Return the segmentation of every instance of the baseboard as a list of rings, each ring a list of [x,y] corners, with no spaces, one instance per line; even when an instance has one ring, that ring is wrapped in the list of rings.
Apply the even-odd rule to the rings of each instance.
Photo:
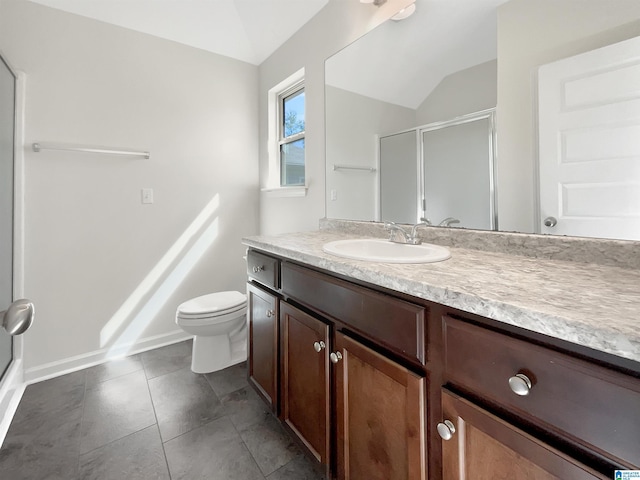
[[[120,346],[116,352],[108,348],[97,350],[80,355],[67,358],[35,367],[24,370],[24,383],[31,384],[104,363],[118,356],[129,356],[146,351],[190,339],[192,336],[181,330],[176,330],[169,333],[140,339],[132,344]]]
[[[1,417],[0,426],[0,448],[3,443],[25,389],[25,384],[22,377],[22,360],[14,360],[5,374],[0,385],[0,413]]]

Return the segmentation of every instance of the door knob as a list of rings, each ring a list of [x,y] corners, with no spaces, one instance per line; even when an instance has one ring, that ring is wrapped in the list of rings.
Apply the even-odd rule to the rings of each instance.
[[[330,355],[330,359],[332,363],[336,364],[343,358],[341,353],[339,352],[332,352]]]
[[[516,394],[522,396],[528,395],[532,387],[532,383],[530,379],[523,373],[519,373],[511,377],[510,377],[508,381],[510,389]]]
[[[274,315],[275,317],[275,311],[270,309],[266,311],[266,316],[269,318],[273,317]]]
[[[7,310],[0,312],[1,324],[4,329],[11,335],[19,335],[24,333],[32,324],[35,315],[33,303],[29,300],[25,299],[20,299],[12,303]]]
[[[545,218],[543,222],[546,227],[555,227],[557,224],[557,219],[554,217],[550,216],[550,217]]]
[[[451,439],[456,430],[454,425],[450,420],[445,420],[441,423],[438,423],[437,428],[438,433],[442,439],[446,441]]]
[[[318,342],[314,342],[313,346],[315,351],[317,352],[321,352],[325,347],[326,346],[324,342],[322,341]]]

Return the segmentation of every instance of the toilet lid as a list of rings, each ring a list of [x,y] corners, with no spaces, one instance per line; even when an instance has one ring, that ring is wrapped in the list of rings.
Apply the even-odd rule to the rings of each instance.
[[[221,315],[229,311],[236,310],[246,304],[246,295],[236,291],[222,291],[197,297],[181,304],[178,308],[178,315],[195,316],[209,314]]]

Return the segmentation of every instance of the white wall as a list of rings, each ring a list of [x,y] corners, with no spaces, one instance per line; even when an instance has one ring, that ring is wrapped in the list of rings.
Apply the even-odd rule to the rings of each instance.
[[[25,365],[28,378],[35,378],[104,359],[110,347],[134,343],[134,348],[142,348],[181,337],[174,323],[174,310],[180,302],[197,295],[224,289],[244,290],[245,268],[240,237],[258,232],[257,118],[258,68],[249,64],[24,1],[2,2],[0,21],[0,48],[14,67],[27,73],[25,142],[46,141],[133,148],[151,151],[150,160],[103,155],[26,150],[25,251],[25,295],[35,301],[37,316],[33,327],[25,336]],[[155,204],[142,206],[139,193],[142,187],[154,188]]]
[[[324,102],[324,60],[383,21],[411,2],[410,0],[388,0],[381,8],[354,0],[330,0],[327,5],[260,66],[260,132],[259,141],[260,163],[260,183],[264,188],[267,184],[269,163],[267,147],[267,91],[301,68],[305,67],[306,109],[306,179],[309,187],[305,198],[274,198],[263,193],[260,202],[260,229],[263,234],[317,229],[319,219],[325,216],[325,147]]]
[[[341,218],[355,220],[371,220],[376,218],[376,199],[379,169],[375,173],[359,170],[332,170],[332,164],[340,164],[355,165],[365,167],[376,167],[378,144],[377,136],[404,130],[415,126],[415,110],[384,102],[331,86],[326,87],[326,136],[332,140],[326,147],[327,164],[326,181],[327,191],[336,191],[336,200],[327,200],[326,217],[331,218]]]
[[[513,0],[498,8],[498,104],[497,121],[498,143],[498,214],[501,230],[530,232],[535,231],[536,175],[537,138],[536,134],[537,84],[537,70],[539,66],[560,59],[575,55],[636,36],[640,30],[640,2],[633,0]]]

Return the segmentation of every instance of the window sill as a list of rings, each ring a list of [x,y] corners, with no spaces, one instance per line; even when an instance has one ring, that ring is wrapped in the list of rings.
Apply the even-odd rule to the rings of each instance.
[[[294,187],[284,187],[264,188],[260,191],[268,197],[274,198],[279,197],[302,197],[306,196],[307,192],[307,186],[296,186]]]

